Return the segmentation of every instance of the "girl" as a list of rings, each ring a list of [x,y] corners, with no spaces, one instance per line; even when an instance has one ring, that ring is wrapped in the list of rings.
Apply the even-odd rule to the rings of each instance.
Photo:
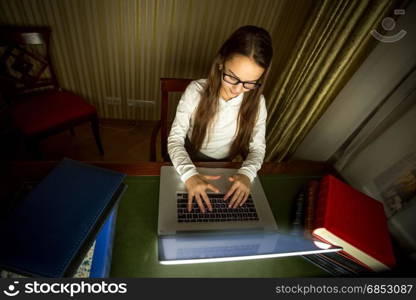
[[[255,26],[243,26],[235,31],[225,42],[220,49],[215,58],[207,78],[191,82],[182,96],[178,105],[175,118],[168,139],[168,151],[173,164],[185,184],[188,191],[188,211],[191,211],[194,197],[201,211],[205,212],[204,202],[208,209],[213,210],[206,191],[208,189],[218,193],[218,189],[208,181],[220,178],[220,176],[211,176],[199,174],[192,161],[230,161],[238,155],[242,156],[244,160],[241,167],[234,176],[227,178],[233,184],[224,197],[224,201],[232,196],[228,206],[234,208],[243,205],[249,196],[251,183],[262,165],[265,153],[265,130],[267,114],[265,100],[262,91],[268,74],[273,53],[271,37],[267,31]]]

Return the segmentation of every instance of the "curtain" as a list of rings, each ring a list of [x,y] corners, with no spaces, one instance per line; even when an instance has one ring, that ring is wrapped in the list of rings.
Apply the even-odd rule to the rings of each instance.
[[[401,8],[407,1],[363,1],[359,0],[339,1],[323,0],[316,6],[311,15],[283,72],[276,80],[268,102],[267,152],[265,160],[278,162],[288,160],[307,134],[365,58],[377,42],[370,33],[372,29],[378,28],[382,19],[391,13],[393,9]]]

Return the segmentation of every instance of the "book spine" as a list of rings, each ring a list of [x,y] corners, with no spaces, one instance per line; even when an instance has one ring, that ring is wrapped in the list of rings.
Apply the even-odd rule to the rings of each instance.
[[[325,257],[328,259],[340,265],[344,268],[349,270],[354,273],[363,275],[371,272],[371,269],[358,262],[354,259],[352,259],[348,256],[343,255],[343,253],[339,253],[338,252],[334,253],[324,253],[318,254]]]
[[[306,205],[305,222],[304,220],[305,226],[305,235],[310,237],[312,232],[314,228],[314,222],[315,218],[314,217],[319,190],[319,181],[315,180],[313,180],[308,183],[308,188],[306,201]]]
[[[326,208],[327,204],[327,200],[329,192],[329,178],[330,177],[326,176],[321,180],[319,187],[318,200],[317,198],[316,209],[314,215],[313,229],[324,227],[325,221]]]
[[[356,276],[356,273],[352,272],[333,262],[325,257],[323,257],[318,254],[314,254],[310,255],[303,255],[302,257],[313,264],[332,275],[338,277],[351,277]]]
[[[374,272],[374,270],[364,263],[348,253],[348,252],[341,250],[343,251],[339,251],[339,255],[345,258],[346,259],[348,259],[358,265],[362,267],[362,268],[367,270],[367,272]]]
[[[298,194],[295,201],[295,205],[293,211],[292,231],[291,233],[297,235],[302,234],[304,230],[305,209],[306,203],[306,192],[302,189]]]

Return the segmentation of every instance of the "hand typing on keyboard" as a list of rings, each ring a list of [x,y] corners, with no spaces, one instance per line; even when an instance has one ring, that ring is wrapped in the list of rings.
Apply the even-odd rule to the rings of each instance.
[[[208,182],[207,180],[216,180],[220,178],[220,175],[215,176],[211,175],[196,174],[188,179],[185,183],[188,193],[188,198],[187,209],[189,213],[192,209],[192,201],[195,196],[195,198],[197,203],[200,210],[205,214],[205,208],[203,202],[204,201],[209,211],[212,211],[212,206],[206,192],[207,188],[208,189],[216,193],[220,192],[218,188]]]
[[[228,178],[229,181],[234,183],[233,184],[229,190],[224,197],[224,200],[226,200],[232,195],[231,201],[229,203],[228,207],[231,208],[237,208],[238,206],[242,206],[247,200],[248,196],[249,197],[251,185],[250,179],[245,175],[241,174],[235,174],[235,175]]]
[[[235,208],[228,208],[228,204],[224,200],[225,193],[207,193],[212,207],[212,211],[208,211],[204,213],[201,212],[196,202],[192,203],[192,211],[187,210],[188,204],[188,193],[178,192],[177,195],[177,219],[179,223],[187,223],[222,222],[259,221],[255,205],[250,195],[244,205]]]

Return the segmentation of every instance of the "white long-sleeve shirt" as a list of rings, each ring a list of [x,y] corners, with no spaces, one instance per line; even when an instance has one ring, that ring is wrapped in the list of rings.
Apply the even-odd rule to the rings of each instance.
[[[200,93],[206,80],[202,79],[190,83],[183,94],[178,104],[176,114],[168,139],[168,152],[172,162],[182,181],[184,182],[193,175],[198,174],[197,170],[185,148],[185,140],[186,136],[191,137],[192,133],[195,115],[201,97]],[[210,157],[217,159],[222,159],[228,157],[230,149],[236,134],[238,113],[243,99],[243,93],[238,96],[227,101],[221,98],[218,99],[219,103],[219,111],[204,139],[200,152]],[[251,182],[256,176],[263,162],[266,148],[265,139],[265,134],[267,114],[266,106],[264,96],[261,94],[259,112],[258,117],[254,127],[249,145],[249,152],[241,167],[236,173],[247,175]]]

